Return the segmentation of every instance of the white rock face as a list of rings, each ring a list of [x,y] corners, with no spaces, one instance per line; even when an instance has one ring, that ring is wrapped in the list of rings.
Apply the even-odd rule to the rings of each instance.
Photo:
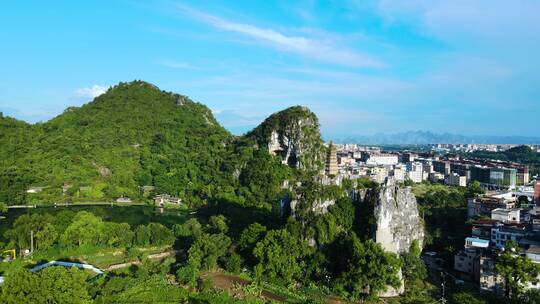
[[[318,130],[317,122],[306,118],[301,118],[284,125],[280,125],[278,129],[273,129],[268,140],[268,151],[274,155],[278,155],[282,157],[282,163],[288,165],[293,168],[302,169],[315,168],[321,165],[317,163],[322,161],[322,144]],[[306,133],[306,130],[314,130],[315,134]]]
[[[380,244],[387,251],[399,254],[408,252],[413,241],[417,239],[421,246],[424,238],[424,227],[418,211],[417,200],[409,187],[401,187],[397,185],[394,180],[390,179],[381,186],[377,203],[375,207],[374,214],[376,221],[375,241]]]
[[[401,187],[392,179],[388,179],[380,188],[376,205],[375,204],[374,214],[376,221],[376,227],[374,237],[375,241],[380,244],[386,251],[398,254],[407,253],[409,250],[413,241],[418,240],[419,245],[422,246],[424,238],[424,229],[423,222],[419,215],[416,198],[409,187]],[[402,281],[401,288],[397,289],[389,287],[387,291],[379,295],[382,297],[394,297],[404,292],[404,285]]]

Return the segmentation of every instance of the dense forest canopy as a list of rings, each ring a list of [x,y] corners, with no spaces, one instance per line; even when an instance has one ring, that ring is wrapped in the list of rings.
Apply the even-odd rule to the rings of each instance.
[[[44,123],[30,124],[7,117],[0,116],[0,201],[9,204],[48,204],[67,201],[105,201],[124,196],[140,200],[151,197],[144,189],[154,189],[154,194],[165,193],[179,197],[193,206],[202,205],[214,200],[226,200],[245,205],[272,208],[270,202],[276,202],[282,182],[292,174],[288,166],[282,164],[280,157],[269,154],[263,142],[269,128],[275,127],[275,119],[268,120],[246,137],[234,137],[217,122],[208,108],[181,95],[163,91],[141,80],[128,83],[121,83],[111,88],[104,94],[79,108],[73,107],[67,109],[60,115]],[[309,110],[299,107],[293,107],[280,113],[282,117],[315,116]],[[25,191],[32,186],[42,187],[41,193],[29,194]],[[312,127],[319,141],[318,124]]]

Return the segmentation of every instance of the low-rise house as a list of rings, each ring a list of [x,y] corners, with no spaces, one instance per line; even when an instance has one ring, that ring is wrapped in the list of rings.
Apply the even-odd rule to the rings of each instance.
[[[479,263],[479,282],[480,290],[486,292],[491,292],[498,295],[503,295],[505,290],[504,279],[499,275],[495,271],[495,266],[496,256],[494,253],[491,253],[480,256]]]
[[[480,272],[478,270],[479,260],[481,256],[481,250],[474,248],[467,248],[460,251],[455,255],[454,260],[454,269],[459,273],[462,278],[470,280],[475,280],[476,274]]]
[[[128,197],[120,197],[118,198],[117,198],[116,202],[119,203],[130,203],[133,201]]]
[[[491,216],[492,210],[497,209],[510,209],[515,207],[515,201],[504,199],[506,198],[499,198],[488,196],[484,196],[477,198],[472,198],[468,200],[468,217],[470,218],[478,216]]]
[[[529,213],[529,222],[531,226],[532,231],[537,232],[537,233],[540,232],[540,207],[535,207],[527,213]]]
[[[511,240],[517,242],[518,242],[527,235],[526,227],[522,224],[500,224],[491,229],[491,244],[496,247],[500,249],[506,247],[506,242]]]
[[[42,192],[45,187],[41,187],[33,186],[34,187],[30,187],[25,191],[28,193],[33,194],[37,193]]]
[[[520,212],[521,210],[516,208],[510,209],[506,209],[498,208],[491,211],[491,219],[503,222],[504,223],[520,223]]]
[[[536,263],[540,263],[540,246],[530,246],[525,252],[526,256]]]
[[[161,195],[156,195],[154,199],[155,203],[161,206],[165,204],[181,204],[182,200],[180,198],[174,197],[168,194],[159,194]]]
[[[465,240],[465,248],[475,248],[484,249],[489,247],[489,240],[480,239],[480,238],[471,237],[467,237]]]
[[[491,229],[501,222],[498,222],[500,221],[489,219],[481,219],[472,223],[472,237],[474,237],[486,240],[491,240]]]
[[[474,237],[467,237],[465,240],[465,248],[457,253],[454,258],[454,269],[459,272],[461,277],[465,279],[477,281],[479,280],[480,272],[479,268],[480,266],[480,258],[489,247],[490,244],[488,240],[486,240]]]

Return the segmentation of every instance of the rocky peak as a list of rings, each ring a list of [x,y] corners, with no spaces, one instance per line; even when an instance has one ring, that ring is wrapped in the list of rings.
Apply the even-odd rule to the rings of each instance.
[[[260,125],[246,136],[256,138],[259,147],[268,149],[269,153],[281,156],[284,164],[297,169],[313,171],[320,171],[322,168],[322,163],[324,155],[324,147],[320,136],[318,119],[315,114],[305,107],[299,106],[294,106],[271,115]]]
[[[378,243],[387,251],[399,254],[408,252],[413,241],[417,239],[421,246],[424,239],[424,231],[423,222],[420,217],[416,199],[410,188],[399,185],[393,178],[389,178],[378,188],[378,198],[374,210],[376,225],[374,239]]]

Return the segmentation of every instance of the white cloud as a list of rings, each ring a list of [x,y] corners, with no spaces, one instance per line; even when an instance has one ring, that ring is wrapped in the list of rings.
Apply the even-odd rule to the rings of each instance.
[[[94,98],[104,93],[108,90],[109,87],[107,87],[99,85],[93,85],[92,87],[80,88],[75,91],[75,95],[78,97],[83,98]]]
[[[242,35],[251,38],[268,45],[280,51],[291,53],[326,63],[347,66],[373,68],[381,68],[386,65],[379,60],[369,55],[354,51],[341,46],[337,46],[325,40],[314,37],[295,35],[288,35],[273,29],[259,27],[249,24],[236,22],[212,15],[187,7],[178,5],[178,7],[183,13],[212,26],[217,29]]]
[[[377,0],[376,5],[376,10],[387,24],[401,22],[416,23],[426,34],[434,36],[444,40],[459,43],[463,42],[462,37],[470,37],[483,40],[475,43],[495,43],[499,45],[507,45],[510,41],[530,44],[530,40],[539,38],[540,19],[538,17],[540,10],[540,2],[533,0],[522,0],[506,1],[484,0],[473,1],[467,0],[455,0],[451,1],[443,0]]]

